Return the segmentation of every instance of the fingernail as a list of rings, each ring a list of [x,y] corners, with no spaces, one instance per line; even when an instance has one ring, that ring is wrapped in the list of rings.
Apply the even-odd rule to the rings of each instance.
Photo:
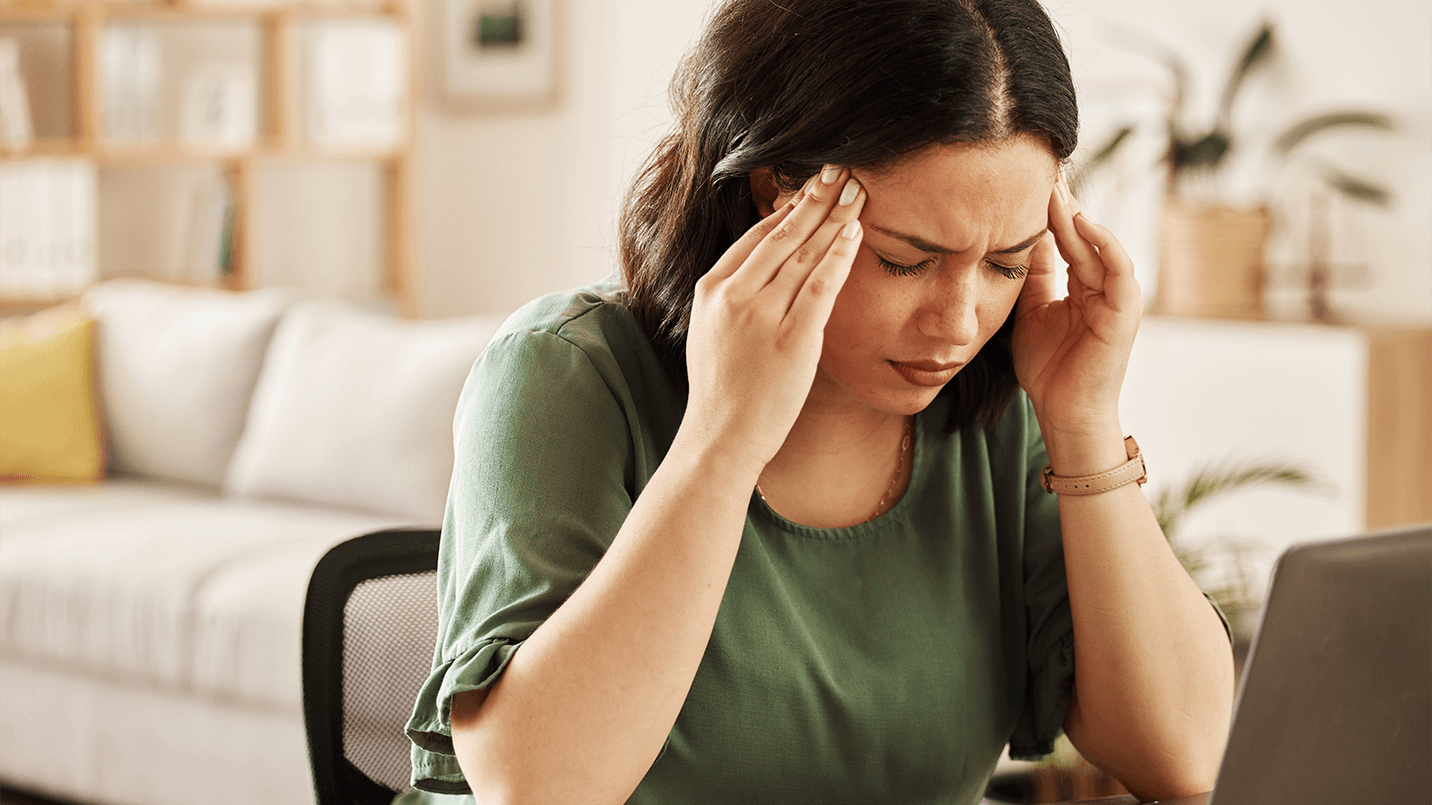
[[[859,191],[859,183],[852,178],[847,181],[838,202],[841,205],[846,206],[851,204],[855,199]]]
[[[841,171],[841,167],[834,165],[826,165],[820,174],[822,183],[829,185],[835,183],[839,176]]]
[[[852,220],[843,227],[840,233],[840,237],[847,239],[854,239],[861,232],[861,225],[859,220]]]

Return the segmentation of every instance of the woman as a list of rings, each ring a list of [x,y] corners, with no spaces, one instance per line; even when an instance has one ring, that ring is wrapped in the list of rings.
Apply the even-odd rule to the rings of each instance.
[[[733,0],[718,10],[673,83],[678,128],[657,150],[629,198],[622,222],[622,282],[539,300],[515,315],[477,364],[458,411],[456,462],[439,572],[442,623],[434,669],[409,724],[418,786],[496,803],[976,802],[1006,742],[1017,757],[1045,754],[1062,727],[1082,752],[1146,798],[1210,789],[1230,715],[1233,684],[1229,644],[1219,616],[1179,567],[1142,496],[1117,417],[1118,390],[1141,313],[1129,259],[1110,232],[1079,215],[1059,169],[1074,148],[1078,119],[1068,67],[1048,19],[1034,0]],[[1071,267],[1066,300],[1053,287],[1056,251]],[[1098,494],[1050,494],[1040,487],[1047,463],[1055,485]]]

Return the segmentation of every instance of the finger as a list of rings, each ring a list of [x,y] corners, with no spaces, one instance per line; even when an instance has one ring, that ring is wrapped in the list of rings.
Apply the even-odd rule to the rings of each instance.
[[[1096,249],[1083,238],[1078,231],[1073,219],[1079,211],[1077,203],[1069,189],[1062,174],[1051,197],[1049,218],[1050,228],[1055,234],[1058,251],[1069,265],[1071,275],[1077,275],[1086,286],[1097,291],[1102,290],[1104,269]]]
[[[785,323],[788,330],[822,333],[836,299],[848,276],[863,236],[863,228],[858,220],[850,220],[839,232],[835,241],[819,263],[806,278],[788,311]]]
[[[1142,307],[1142,295],[1135,274],[1133,263],[1123,246],[1109,229],[1092,221],[1081,213],[1074,217],[1075,224],[1083,238],[1098,250],[1105,271],[1103,275],[1103,291],[1115,309],[1122,311],[1136,311]]]
[[[1029,260],[1029,274],[1021,291],[1017,304],[1019,315],[1055,301],[1059,298],[1056,278],[1056,250],[1053,233],[1047,233],[1034,247]]]
[[[797,251],[781,265],[765,289],[783,299],[788,307],[811,273],[838,239],[839,234],[847,224],[857,219],[867,196],[862,186],[853,177],[847,179],[835,207],[822,225]]]
[[[804,189],[804,195],[789,215],[759,242],[749,257],[732,276],[733,290],[740,289],[753,293],[766,285],[785,262],[802,247],[824,222],[839,199],[848,171],[838,166],[828,166],[810,179]]]
[[[715,280],[728,278],[748,259],[757,245],[785,220],[796,207],[802,196],[799,191],[788,203],[753,226],[726,251],[706,275]]]

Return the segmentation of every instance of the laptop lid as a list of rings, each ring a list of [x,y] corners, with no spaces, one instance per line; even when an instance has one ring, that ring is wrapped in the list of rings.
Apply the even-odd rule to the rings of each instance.
[[[1349,539],[1295,546],[1284,553],[1275,567],[1264,615],[1245,668],[1230,737],[1211,800],[1212,805],[1319,805],[1432,803],[1432,529],[1431,525]]]

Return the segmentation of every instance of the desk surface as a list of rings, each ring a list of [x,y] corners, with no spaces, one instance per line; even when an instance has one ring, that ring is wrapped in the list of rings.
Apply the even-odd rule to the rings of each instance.
[[[1122,795],[1064,802],[1059,805],[1139,805],[1139,800],[1129,795]],[[1206,792],[1185,797],[1157,801],[1147,805],[1208,805],[1212,792]]]

